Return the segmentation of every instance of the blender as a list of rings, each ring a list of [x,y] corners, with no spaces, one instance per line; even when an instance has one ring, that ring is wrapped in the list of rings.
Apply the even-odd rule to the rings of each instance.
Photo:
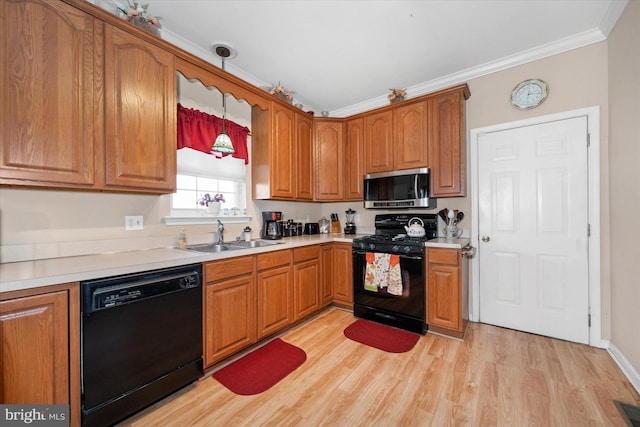
[[[345,210],[346,217],[346,221],[344,229],[344,234],[356,234],[356,228],[355,221],[356,211],[355,211],[350,208],[346,211]]]

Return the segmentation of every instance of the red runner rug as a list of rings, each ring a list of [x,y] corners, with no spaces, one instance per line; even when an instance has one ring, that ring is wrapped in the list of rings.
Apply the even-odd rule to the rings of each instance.
[[[419,340],[421,335],[406,331],[374,322],[358,319],[344,330],[344,335],[351,340],[388,352],[395,353],[402,353],[411,350]]]
[[[301,349],[278,338],[214,373],[212,377],[236,394],[243,395],[253,395],[261,393],[272,387],[306,361],[306,353]]]

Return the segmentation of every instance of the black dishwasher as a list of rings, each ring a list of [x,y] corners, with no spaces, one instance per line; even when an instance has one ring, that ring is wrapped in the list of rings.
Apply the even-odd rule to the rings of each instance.
[[[82,300],[81,366],[82,396],[82,426],[102,426],[111,425],[201,377],[203,373],[202,350],[202,266],[197,264],[81,282]]]

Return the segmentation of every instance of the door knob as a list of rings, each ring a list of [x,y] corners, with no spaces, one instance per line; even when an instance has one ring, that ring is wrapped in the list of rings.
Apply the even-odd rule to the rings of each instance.
[[[490,237],[488,236],[483,236],[482,239],[483,242],[488,242],[490,241]]]

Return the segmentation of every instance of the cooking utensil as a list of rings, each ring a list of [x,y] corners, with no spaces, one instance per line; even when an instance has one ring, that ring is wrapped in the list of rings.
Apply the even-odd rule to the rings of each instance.
[[[454,211],[448,211],[448,219],[447,225],[452,225],[452,221],[454,217],[455,216]]]
[[[454,225],[456,225],[463,220],[464,216],[463,212],[459,211],[461,212],[458,212],[454,221]]]
[[[439,211],[438,214],[445,224],[447,223],[447,210],[446,208]]]

